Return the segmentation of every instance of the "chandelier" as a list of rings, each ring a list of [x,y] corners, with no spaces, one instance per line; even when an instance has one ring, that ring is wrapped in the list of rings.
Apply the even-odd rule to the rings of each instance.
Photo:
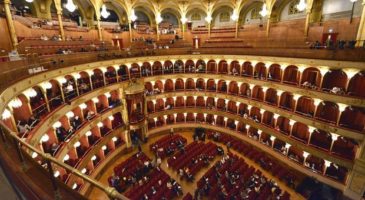
[[[104,5],[103,3],[102,8],[100,13],[102,17],[106,19],[107,18],[110,16],[110,12],[107,11],[105,4]]]
[[[300,0],[299,4],[295,7],[300,11],[303,11],[306,7],[306,5],[305,0]]]
[[[74,12],[77,8],[78,7],[74,4],[73,0],[68,0],[66,4],[64,4],[64,8],[65,8],[70,12]]]
[[[159,13],[156,17],[156,23],[158,24],[162,22],[163,20],[160,14]]]
[[[137,15],[136,17],[135,12],[133,8],[131,11],[131,16],[130,17],[132,22],[133,20],[133,22],[137,20]]]
[[[267,9],[266,3],[264,3],[262,9],[259,13],[262,17],[264,17],[268,14]]]

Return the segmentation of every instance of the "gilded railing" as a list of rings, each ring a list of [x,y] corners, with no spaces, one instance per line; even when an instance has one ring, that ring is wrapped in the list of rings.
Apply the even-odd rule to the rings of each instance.
[[[128,200],[128,198],[121,194],[114,188],[105,185],[90,177],[85,175],[78,170],[64,163],[59,161],[55,158],[48,154],[44,153],[40,150],[24,141],[19,138],[16,133],[11,130],[0,120],[1,135],[2,141],[7,145],[11,145],[12,142],[9,141],[5,138],[12,138],[15,149],[16,148],[19,158],[21,162],[25,162],[23,153],[24,154],[25,151],[29,152],[33,152],[37,154],[46,164],[46,168],[50,174],[49,177],[56,192],[58,187],[56,179],[53,174],[54,174],[52,165],[55,165],[65,169],[65,170],[70,172],[70,174],[74,175],[80,178],[85,182],[89,183],[92,186],[99,189],[107,195],[111,199]]]

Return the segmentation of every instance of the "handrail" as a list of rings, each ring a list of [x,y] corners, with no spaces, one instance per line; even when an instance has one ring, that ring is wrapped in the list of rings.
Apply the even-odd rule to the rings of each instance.
[[[78,170],[66,164],[59,161],[46,152],[46,154],[34,147],[19,138],[15,132],[11,130],[1,121],[0,122],[0,127],[3,131],[5,129],[4,133],[13,138],[18,142],[17,145],[22,146],[23,146],[31,151],[36,153],[44,159],[65,169],[71,173],[75,175],[106,193],[107,195],[113,199],[126,200],[128,200],[128,198],[121,194],[114,188],[106,186],[98,181],[87,176],[82,173]]]

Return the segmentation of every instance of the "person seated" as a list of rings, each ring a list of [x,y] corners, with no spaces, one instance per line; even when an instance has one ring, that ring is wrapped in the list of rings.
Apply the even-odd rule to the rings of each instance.
[[[238,72],[236,68],[235,67],[232,69],[232,73],[234,76],[238,75]]]
[[[75,130],[79,129],[79,128],[81,124],[82,123],[80,118],[78,117],[80,116],[75,116],[71,121],[71,125]]]
[[[169,103],[164,109],[164,110],[168,110],[172,109],[172,107]]]
[[[204,72],[204,68],[203,64],[200,64],[197,69],[197,72]]]
[[[117,188],[120,182],[120,180],[119,176],[118,176],[113,173],[111,178],[110,181],[112,187]]]
[[[65,141],[65,140],[68,135],[68,134],[65,128],[61,126],[62,127],[57,128],[56,131],[56,135],[59,141]]]
[[[94,112],[89,110],[87,113],[86,119],[89,120],[91,120],[95,115],[95,113]]]
[[[24,122],[19,120],[17,124],[17,128],[19,133],[22,135],[30,131],[31,129],[31,127],[27,124]]]
[[[41,40],[45,41],[49,40],[49,39],[46,35],[42,34],[40,38]]]

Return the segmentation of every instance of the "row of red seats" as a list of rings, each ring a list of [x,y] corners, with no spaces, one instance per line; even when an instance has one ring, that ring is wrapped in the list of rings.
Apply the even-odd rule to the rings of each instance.
[[[176,170],[188,168],[190,172],[190,174],[194,175],[196,173],[204,166],[203,162],[200,161],[201,156],[207,156],[211,161],[217,154],[217,146],[213,143],[210,142],[206,144],[202,142],[198,142],[194,141],[193,143],[189,144],[186,148],[185,152],[180,152],[178,153],[174,156],[169,158],[168,161],[168,165],[172,168]],[[199,163],[193,163],[194,159],[195,160]]]
[[[186,138],[185,138],[180,135],[177,134],[173,135],[168,135],[162,138],[154,143],[150,145],[150,150],[156,154],[156,155],[162,159],[163,159],[168,156],[168,149],[170,149],[173,153],[178,147],[178,143],[182,143],[185,145],[187,142]]]
[[[274,176],[278,177],[280,180],[291,179],[293,184],[294,183],[296,179],[295,175],[291,172],[285,167],[274,160],[265,155],[266,154],[262,152],[257,150],[251,146],[238,139],[220,132],[220,138],[219,136],[218,142],[226,144],[229,142],[231,144],[231,148],[241,153],[246,157],[252,160],[261,165],[261,167],[268,171],[269,172]],[[207,133],[207,137],[212,140],[214,136],[214,133],[209,132],[211,133]],[[288,185],[291,186],[293,185]]]
[[[120,177],[127,177],[136,171],[137,169],[142,167],[146,161],[150,161],[150,159],[143,153],[140,152],[135,154],[126,160],[115,167],[114,168],[114,174]]]
[[[209,199],[216,199],[218,194],[222,191],[221,187],[224,188],[228,198],[237,197],[238,199],[242,197],[241,195],[242,190],[250,191],[246,194],[248,199],[257,199],[261,200],[272,199],[289,199],[289,194],[285,192],[281,195],[281,191],[278,187],[270,185],[267,179],[261,175],[261,171],[254,169],[251,165],[250,168],[246,162],[241,158],[230,153],[229,154],[230,159],[223,163],[219,169],[218,167],[218,173],[222,174],[219,178],[216,176],[217,172],[217,168],[212,168],[199,180],[197,184],[198,188],[204,188],[210,187],[208,194]],[[231,185],[229,178],[224,175],[226,171],[230,172],[234,172],[237,174],[242,175],[242,177],[235,181],[234,185]],[[259,191],[251,190],[246,190],[250,179],[256,186],[254,187],[259,187]],[[263,179],[267,182],[263,184],[259,182]],[[221,186],[216,183],[220,182]]]
[[[141,185],[137,185],[132,188],[125,194],[129,199],[134,200],[146,199],[159,200],[163,198],[169,199],[173,199],[177,194],[173,191],[172,187],[170,190],[167,186],[167,182],[171,180],[171,179],[165,172],[161,170],[156,168],[149,175],[150,179],[146,183]],[[152,187],[154,187],[155,191],[152,190]]]

